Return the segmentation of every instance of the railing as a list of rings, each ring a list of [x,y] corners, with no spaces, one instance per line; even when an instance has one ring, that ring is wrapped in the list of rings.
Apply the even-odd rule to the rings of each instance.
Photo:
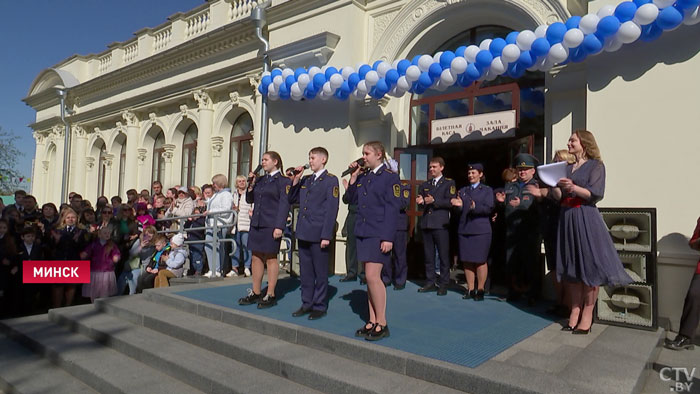
[[[186,19],[186,31],[185,38],[188,39],[203,33],[206,32],[211,20],[210,17],[210,11],[208,8]]]
[[[112,55],[113,54],[109,53],[99,58],[99,65],[98,70],[100,74],[101,74],[109,70],[111,66],[112,62]]]
[[[170,26],[155,33],[154,32],[153,52],[157,52],[167,48],[172,38],[172,29]]]
[[[138,54],[138,41],[137,41],[125,47],[124,48],[124,63],[128,63],[137,58]]]
[[[253,8],[257,6],[258,1],[254,0],[234,0],[229,3],[228,17],[229,21],[233,21],[246,18],[249,16]]]

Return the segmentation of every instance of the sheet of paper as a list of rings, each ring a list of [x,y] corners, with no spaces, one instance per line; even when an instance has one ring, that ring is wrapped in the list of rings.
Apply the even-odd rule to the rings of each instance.
[[[567,162],[558,162],[549,164],[541,165],[537,167],[537,172],[539,177],[541,181],[548,185],[553,187],[557,185],[559,179],[566,177],[566,172]]]

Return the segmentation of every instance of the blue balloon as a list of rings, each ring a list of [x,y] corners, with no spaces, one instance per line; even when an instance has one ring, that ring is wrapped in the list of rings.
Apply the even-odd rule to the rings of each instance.
[[[640,7],[645,4],[651,3],[653,1],[651,0],[633,0],[634,4],[638,7]]]
[[[289,88],[296,82],[296,78],[292,75],[290,75],[286,77],[285,82],[286,87]]]
[[[387,82],[385,78],[380,78],[377,82],[375,86],[377,93],[383,96],[391,89]]]
[[[279,86],[279,94],[280,98],[286,99],[289,98],[290,94],[290,92],[286,85],[284,84],[283,84]]]
[[[507,44],[516,44],[517,37],[519,33],[520,32],[515,31],[511,31],[506,37],[505,40]]]
[[[576,15],[567,19],[565,26],[569,29],[578,28],[580,23],[581,18],[583,17]]]
[[[467,47],[465,46],[459,46],[455,51],[455,56],[458,57],[463,57]]]
[[[489,50],[493,55],[495,57],[500,56],[504,47],[507,45],[507,41],[502,38],[496,38],[491,41],[491,42],[489,46]]]
[[[433,85],[433,80],[428,72],[422,72],[418,80],[418,82],[419,86],[424,88],[426,89]]]
[[[411,62],[405,59],[402,60],[397,63],[397,70],[400,75],[401,76],[405,75],[407,68],[410,67],[411,63]]]
[[[272,79],[278,75],[282,76],[282,72],[281,69],[277,68],[275,68],[271,71],[271,75]]]
[[[493,56],[491,52],[486,50],[482,50],[477,53],[476,57],[475,62],[478,67],[483,69],[484,68],[490,67],[491,63],[493,60]]]
[[[661,29],[666,30],[671,30],[677,27],[682,23],[683,19],[683,13],[674,7],[668,7],[661,10],[655,22]]]
[[[421,87],[423,86],[418,85],[414,90],[415,93],[418,94],[423,94],[425,92],[427,88]]]
[[[615,34],[619,29],[621,24],[619,19],[612,15],[601,18],[597,26],[596,35],[603,38],[611,36]]]
[[[399,73],[396,69],[391,69],[385,74],[385,78],[387,82],[390,86],[394,86],[397,82],[400,77]]]
[[[368,65],[365,64],[361,66],[360,67],[358,71],[358,72],[360,79],[364,79],[367,72],[371,71],[373,69]]]
[[[652,23],[648,25],[642,26],[642,31],[640,36],[640,40],[645,42],[649,42],[653,41],[657,39],[662,35],[663,31],[656,23]]]
[[[550,51],[551,46],[548,40],[544,37],[540,37],[535,40],[532,44],[531,51],[534,55],[538,57],[546,55]]]
[[[449,68],[453,59],[455,58],[455,53],[451,51],[447,50],[449,51],[445,51],[441,54],[439,62],[440,62],[440,66],[444,69]]]
[[[421,56],[422,55],[417,55],[412,58],[411,63],[413,65],[418,65],[419,60]]]
[[[382,98],[386,92],[381,92],[378,88],[377,90],[376,86],[371,89],[370,94],[371,97],[378,100]]]
[[[294,74],[295,79],[299,79],[298,78],[301,74],[306,73],[306,72],[305,68],[301,67],[295,69]]]
[[[473,63],[469,63],[467,68],[464,74],[465,75],[470,79],[472,80],[476,80],[480,78],[482,74],[482,73],[478,67]]]
[[[580,47],[589,55],[593,55],[599,53],[603,48],[603,42],[594,34],[589,34],[585,36],[585,37]]]
[[[629,21],[633,19],[638,8],[634,2],[630,1],[626,1],[619,4],[616,8],[614,14],[618,19],[622,23]]]
[[[348,78],[348,80],[347,81],[351,89],[353,91],[361,79],[358,73],[352,73]]]
[[[432,63],[428,71],[429,75],[432,79],[438,79],[443,71],[441,66],[437,63]]]
[[[524,68],[526,69],[533,66],[534,65],[536,60],[536,56],[529,51],[525,51],[521,52],[520,56],[517,62],[519,64]]]
[[[372,69],[376,71],[378,67],[378,65],[382,63],[382,61],[380,60],[378,60],[374,62],[372,66]]]
[[[314,75],[313,80],[314,89],[319,90],[323,85],[326,81],[325,75],[322,73],[318,73]]]
[[[700,0],[678,0],[675,6],[682,10],[688,10],[693,9],[699,5],[700,5]]]
[[[340,88],[337,90],[341,90],[344,92],[348,94],[353,90],[350,86],[348,82],[349,81],[344,81]]]
[[[268,91],[268,86],[261,83],[260,85],[259,83],[258,90],[259,92],[264,95],[267,95]]]
[[[550,25],[549,25],[546,31],[546,37],[551,46],[555,44],[561,43],[565,34],[568,30],[565,24],[561,22],[556,22]]]
[[[329,80],[332,75],[338,73],[338,70],[334,67],[331,66],[326,69],[325,74],[326,79]]]
[[[466,73],[463,73],[458,79],[457,81],[459,85],[463,87],[467,87],[471,85],[472,84],[474,80],[469,77]]]
[[[578,47],[577,48],[570,51],[570,56],[571,61],[577,63],[581,62],[586,59],[587,54],[582,45]]]
[[[266,87],[272,83],[272,79],[271,75],[266,76],[262,77],[261,81],[261,85],[263,85]]]
[[[304,93],[304,97],[308,99],[313,99],[316,97],[317,93],[317,91],[316,90],[307,88]]]

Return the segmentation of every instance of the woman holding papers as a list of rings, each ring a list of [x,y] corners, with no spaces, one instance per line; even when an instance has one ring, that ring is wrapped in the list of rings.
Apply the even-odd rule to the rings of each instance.
[[[556,271],[558,280],[564,282],[571,300],[571,310],[568,325],[562,329],[577,334],[589,334],[593,319],[593,311],[597,298],[599,285],[627,284],[633,281],[625,271],[613,245],[606,226],[595,204],[603,198],[605,186],[605,169],[593,134],[584,130],[578,130],[573,132],[567,144],[568,152],[575,156],[576,162],[566,166],[566,177],[560,179],[555,187],[539,189],[535,186],[528,186],[529,192],[536,196],[549,197],[560,202],[560,215],[557,236]]]

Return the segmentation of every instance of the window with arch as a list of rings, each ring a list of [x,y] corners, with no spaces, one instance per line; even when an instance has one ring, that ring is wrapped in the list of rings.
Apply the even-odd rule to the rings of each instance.
[[[182,171],[182,175],[181,184],[187,186],[193,186],[195,183],[195,175],[196,157],[197,143],[198,129],[194,123],[188,127],[185,133],[183,144]]]
[[[234,180],[237,175],[247,175],[251,170],[252,147],[253,137],[251,133],[253,129],[253,120],[248,112],[244,112],[237,118],[232,127],[230,143],[230,153],[229,180]]]
[[[118,195],[123,196],[125,192],[124,186],[125,174],[126,152],[126,141],[121,146],[120,156],[119,163],[119,182]]]
[[[105,162],[106,148],[104,142],[101,142],[101,145],[99,153],[98,164],[98,171],[97,194],[99,196],[104,195],[105,191],[105,179],[106,169]]]
[[[165,137],[163,131],[161,130],[156,137],[154,144],[153,152],[152,171],[152,182],[157,180],[164,183],[165,165],[165,160],[163,154],[165,151],[164,147],[165,143]]]

